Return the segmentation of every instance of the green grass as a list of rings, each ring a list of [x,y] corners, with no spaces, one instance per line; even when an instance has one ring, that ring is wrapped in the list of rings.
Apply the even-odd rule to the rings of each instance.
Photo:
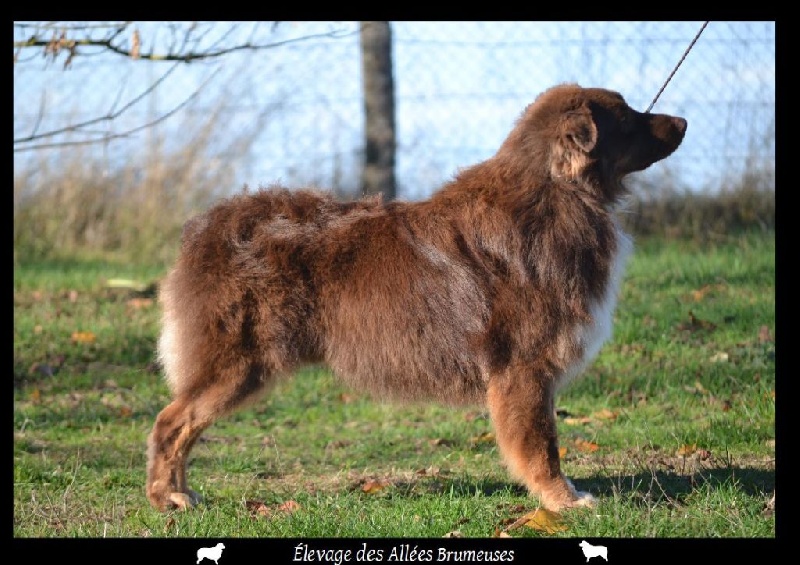
[[[144,495],[146,437],[158,412],[168,401],[167,389],[153,360],[159,313],[149,296],[104,288],[106,278],[130,278],[149,283],[163,274],[163,269],[99,262],[18,264],[14,274],[14,535],[20,537],[258,536],[437,537],[456,531],[471,537],[492,537],[538,506],[503,470],[483,408],[382,404],[338,385],[324,368],[310,368],[281,385],[263,401],[212,426],[196,446],[190,465],[190,482],[206,501],[193,511],[161,514],[151,509]],[[617,314],[615,334],[587,374],[564,391],[557,401],[564,468],[580,488],[601,496],[596,510],[564,513],[563,529],[550,533],[525,526],[507,530],[513,537],[775,537],[775,519],[771,504],[775,485],[775,234],[743,234],[714,244],[658,240],[640,241],[628,269]],[[92,332],[86,341],[73,341],[75,332]]]

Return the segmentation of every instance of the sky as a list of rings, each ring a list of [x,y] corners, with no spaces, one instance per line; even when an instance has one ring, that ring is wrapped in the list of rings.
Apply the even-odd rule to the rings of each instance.
[[[33,143],[15,143],[15,170],[32,169],[39,159],[99,158],[108,169],[146,158],[155,148],[179,147],[210,131],[206,167],[231,166],[235,172],[230,189],[271,184],[357,187],[364,126],[357,22],[198,23],[196,49],[245,41],[290,42],[279,47],[186,64],[136,61],[105,53],[80,52],[65,70],[62,57],[50,62],[39,53],[21,52],[14,67],[14,139],[104,115],[125,106],[166,74],[156,89],[113,120],[99,121],[92,131],[113,134],[134,129],[192,99],[158,126],[103,144],[22,151]],[[696,22],[392,22],[397,139],[397,178],[400,198],[424,198],[461,168],[492,156],[526,105],[552,84],[570,82],[619,90],[631,105],[644,112],[704,23]],[[652,112],[680,114],[689,120],[688,136],[675,156],[641,174],[643,184],[667,184],[685,190],[724,190],[735,185],[746,171],[774,172],[775,82],[775,22],[710,22],[705,29],[661,95]],[[137,23],[143,50],[163,51],[182,34],[188,24],[168,26],[163,22]],[[80,137],[73,133],[45,141],[74,141]]]

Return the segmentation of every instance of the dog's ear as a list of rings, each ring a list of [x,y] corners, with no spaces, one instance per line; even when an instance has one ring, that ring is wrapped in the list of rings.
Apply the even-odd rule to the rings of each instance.
[[[567,139],[572,141],[579,149],[586,153],[590,152],[595,146],[597,142],[597,128],[590,111],[585,105],[578,109],[567,113],[562,123],[562,130],[563,134]]]
[[[575,179],[579,177],[589,161],[587,155],[596,146],[598,133],[597,128],[589,108],[585,105],[564,114],[559,122],[557,132],[557,138],[553,146],[551,157],[551,173],[556,177]]]

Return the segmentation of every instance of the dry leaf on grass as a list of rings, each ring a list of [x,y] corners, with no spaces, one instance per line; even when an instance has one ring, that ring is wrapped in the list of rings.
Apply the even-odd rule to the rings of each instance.
[[[278,505],[270,506],[266,505],[263,501],[253,500],[247,500],[245,503],[246,507],[253,518],[264,517],[268,518],[273,516],[277,513],[291,514],[301,509],[301,506],[296,501],[290,500]]]
[[[576,438],[574,442],[577,449],[584,452],[594,452],[599,449],[599,445],[593,442],[580,438]]]
[[[470,439],[470,444],[474,446],[485,443],[492,443],[495,441],[495,437],[494,433],[490,432],[485,432],[480,435]]]
[[[136,310],[152,306],[154,302],[152,298],[132,298],[127,301],[127,306],[132,309]]]
[[[278,505],[277,510],[281,512],[288,513],[292,513],[297,511],[301,509],[301,505],[294,500],[290,500]]]
[[[729,356],[728,353],[724,352],[717,352],[709,358],[709,361],[713,363],[723,362],[727,362],[729,360]]]
[[[615,420],[618,416],[619,413],[605,408],[591,415],[593,418],[603,420]]]
[[[708,394],[708,390],[698,381],[694,381],[696,382],[691,386],[684,386],[684,390],[687,392],[704,395],[703,394]]]
[[[691,332],[701,330],[706,330],[710,331],[716,329],[716,324],[708,321],[697,318],[692,311],[689,311],[689,321],[678,324],[677,329],[684,331],[689,331]]]
[[[583,425],[591,423],[592,419],[588,417],[567,417],[562,421],[567,425]]]
[[[77,332],[73,332],[71,336],[72,341],[76,343],[94,343],[96,340],[96,336],[94,333],[87,331],[81,331]]]
[[[506,532],[523,526],[550,534],[568,530],[559,513],[550,511],[543,508],[539,508],[524,515],[517,520],[506,529]]]
[[[386,488],[390,483],[385,480],[376,480],[372,479],[364,482],[364,483],[361,487],[362,492],[369,494],[374,494],[379,492]]]
[[[704,298],[709,294],[719,291],[725,290],[725,284],[711,284],[709,285],[705,285],[699,289],[693,291],[692,293],[694,301],[700,301]]]
[[[437,438],[429,440],[430,445],[434,447],[450,447],[456,444],[455,442],[449,439],[443,438]]]
[[[252,500],[246,500],[245,505],[247,509],[250,513],[252,518],[256,518],[260,516],[265,517],[271,516],[272,512],[268,506],[262,501]]]

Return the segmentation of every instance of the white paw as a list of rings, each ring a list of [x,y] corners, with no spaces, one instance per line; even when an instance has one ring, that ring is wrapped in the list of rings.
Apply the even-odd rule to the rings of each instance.
[[[583,492],[579,491],[577,493],[578,499],[574,502],[574,506],[579,507],[583,507],[592,508],[596,507],[598,502],[596,498],[591,494],[587,492]]]

